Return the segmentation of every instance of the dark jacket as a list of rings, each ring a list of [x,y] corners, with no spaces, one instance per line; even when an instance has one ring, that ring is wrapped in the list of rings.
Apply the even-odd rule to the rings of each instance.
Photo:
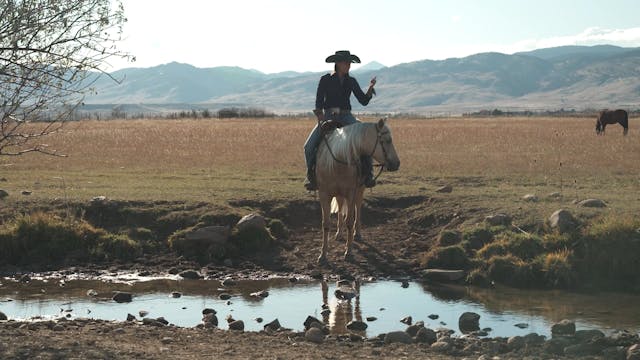
[[[342,110],[351,110],[350,97],[352,92],[359,102],[365,107],[371,99],[371,95],[367,96],[360,87],[356,79],[349,75],[345,75],[342,84],[336,72],[322,76],[318,84],[316,99],[315,109],[320,109],[339,108]]]

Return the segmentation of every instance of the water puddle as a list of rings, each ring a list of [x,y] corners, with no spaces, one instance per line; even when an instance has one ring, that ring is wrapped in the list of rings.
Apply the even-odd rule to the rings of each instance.
[[[304,321],[309,314],[325,322],[334,334],[347,333],[346,324],[353,319],[368,323],[365,335],[370,336],[406,328],[401,319],[411,316],[414,322],[422,320],[430,328],[448,327],[459,334],[458,319],[462,313],[469,311],[480,314],[480,328],[490,328],[489,337],[523,335],[533,332],[549,336],[551,324],[563,319],[574,320],[578,329],[599,329],[609,333],[615,330],[640,331],[640,296],[617,294],[586,295],[556,291],[526,291],[510,289],[483,289],[459,287],[435,287],[411,281],[406,288],[396,281],[363,282],[357,289],[359,296],[347,301],[338,299],[335,294],[337,286],[334,282],[302,281],[291,282],[287,279],[243,280],[232,286],[222,286],[219,281],[159,279],[126,283],[80,280],[61,282],[57,280],[34,280],[25,284],[2,278],[0,289],[0,310],[11,319],[31,319],[64,317],[73,318],[90,318],[124,321],[129,313],[139,318],[142,310],[151,318],[163,317],[172,324],[183,327],[192,327],[201,323],[203,308],[215,308],[222,330],[227,328],[225,317],[230,316],[237,320],[244,320],[246,331],[259,331],[267,323],[277,318],[283,327],[302,331]],[[133,293],[133,302],[116,304],[111,298],[114,290]],[[254,293],[268,290],[268,297],[258,297]],[[227,300],[219,299],[222,292],[232,296]],[[323,313],[323,303],[331,312]]]

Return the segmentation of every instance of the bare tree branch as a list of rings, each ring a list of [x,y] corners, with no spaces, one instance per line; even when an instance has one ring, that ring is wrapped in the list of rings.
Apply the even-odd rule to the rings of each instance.
[[[126,21],[121,0],[0,0],[0,155],[17,156],[32,152],[63,156],[42,143],[43,138],[57,132],[65,121],[70,120],[99,76],[104,75],[116,80],[102,68],[109,58],[120,57],[135,61],[134,57],[119,50],[116,46],[122,35],[122,27]]]

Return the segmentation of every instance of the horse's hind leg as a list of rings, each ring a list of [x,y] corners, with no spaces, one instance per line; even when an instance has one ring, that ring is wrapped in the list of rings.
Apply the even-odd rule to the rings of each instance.
[[[347,229],[347,236],[346,249],[344,255],[345,260],[351,257],[351,246],[354,238],[355,218],[355,212],[354,199],[352,198],[347,200],[347,207],[348,209],[346,221]]]
[[[333,241],[338,241],[343,239],[344,235],[343,231],[345,226],[346,216],[346,206],[343,199],[339,198],[335,198],[338,207],[337,210],[337,228],[335,236]],[[331,211],[334,211],[333,207]]]
[[[326,192],[319,192],[319,198],[321,206],[322,212],[322,241],[323,241],[320,255],[318,258],[318,263],[322,263],[326,262],[327,258],[328,236],[330,229],[330,203],[331,199]]]

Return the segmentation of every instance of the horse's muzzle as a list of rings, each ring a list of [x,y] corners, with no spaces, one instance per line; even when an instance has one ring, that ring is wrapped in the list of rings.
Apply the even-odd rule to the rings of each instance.
[[[385,163],[385,168],[389,171],[396,171],[398,170],[400,165],[400,161],[396,161],[398,162],[389,162]]]

